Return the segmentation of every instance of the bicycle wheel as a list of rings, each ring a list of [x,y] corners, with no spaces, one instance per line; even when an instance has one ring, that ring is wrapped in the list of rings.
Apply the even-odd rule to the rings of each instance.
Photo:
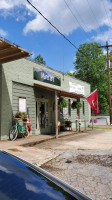
[[[24,129],[23,134],[22,132],[23,137],[28,137],[29,136],[29,132],[28,127],[24,127]]]
[[[12,141],[16,140],[18,133],[18,129],[17,131],[16,127],[12,126],[10,129],[9,134],[9,139]]]

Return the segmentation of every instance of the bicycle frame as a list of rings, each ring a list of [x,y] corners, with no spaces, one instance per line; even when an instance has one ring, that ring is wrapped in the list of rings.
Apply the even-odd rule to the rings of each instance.
[[[16,126],[16,130],[18,130],[18,132],[22,134],[25,133],[26,129],[25,131],[26,126],[23,121],[23,125],[21,127],[18,121],[16,121],[15,128]]]

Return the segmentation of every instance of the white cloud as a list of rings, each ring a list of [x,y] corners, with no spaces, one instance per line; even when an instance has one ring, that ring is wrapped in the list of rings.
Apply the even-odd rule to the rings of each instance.
[[[5,37],[9,34],[8,33],[2,29],[0,29],[0,36]]]
[[[99,27],[106,25],[108,27],[112,27],[111,23],[112,19],[112,2],[109,0],[93,0],[95,1],[85,0],[65,0],[67,3],[75,16],[75,18],[72,14],[66,5],[64,1],[64,0],[41,0],[43,1],[37,0],[30,0],[32,4],[41,11],[43,15],[50,20],[52,24],[58,28],[61,32],[67,35],[71,33],[75,30],[79,28],[80,26],[78,22],[82,25],[83,29],[87,32],[91,32],[93,30],[99,30]],[[10,13],[9,11],[17,6],[20,10],[22,5],[27,12],[28,17],[29,15],[29,20],[26,24],[23,31],[25,35],[26,34],[31,31],[35,32],[40,31],[45,31],[56,32],[54,28],[46,21],[42,18],[40,14],[29,5],[26,0],[1,0],[0,5],[0,10],[5,10],[5,12]],[[101,35],[97,33],[98,34],[94,39],[98,41],[103,39],[103,38],[105,34],[105,37],[109,37],[111,32],[108,31],[104,34],[102,33]],[[16,17],[16,21],[17,20],[21,19],[17,16]],[[108,36],[106,36],[107,33]]]
[[[87,0],[80,1],[82,0],[65,0],[74,14],[76,16],[74,17],[66,5],[64,1],[60,0],[53,0],[55,1],[50,0],[46,0],[40,1],[32,0],[33,5],[38,8],[40,12],[42,12],[44,16],[50,20],[61,32],[67,35],[71,33],[75,30],[81,26],[77,23],[79,22],[82,25],[86,32],[89,31],[98,29],[101,26],[105,25],[110,26],[110,22],[112,17],[111,11],[112,7],[112,3],[111,3],[107,0],[103,0],[104,4],[103,6],[103,4],[101,0],[97,0],[91,1],[89,0],[90,3],[88,5]],[[55,29],[54,29],[37,13],[29,7],[27,8],[29,9],[36,14],[35,18],[27,23],[24,29],[24,33],[26,34],[30,31],[35,31],[33,32],[40,31],[48,31],[55,32]],[[104,6],[105,6],[107,10],[108,16],[106,15]],[[91,10],[90,8],[89,6],[91,6]]]
[[[75,71],[71,70],[68,72],[72,73]]]
[[[93,37],[94,40],[97,41],[104,42],[109,41],[107,42],[112,43],[112,29],[108,29],[110,30],[106,31],[102,34],[98,34],[98,35]]]
[[[106,55],[107,54],[107,50],[105,49],[103,49],[103,54]]]
[[[8,9],[6,10],[14,8],[15,6],[19,6],[23,4],[25,4],[25,0],[18,0],[20,1],[16,0],[11,1],[13,0],[0,0],[0,9]]]
[[[36,57],[35,54],[35,52],[32,52],[32,54],[30,58],[33,59]]]

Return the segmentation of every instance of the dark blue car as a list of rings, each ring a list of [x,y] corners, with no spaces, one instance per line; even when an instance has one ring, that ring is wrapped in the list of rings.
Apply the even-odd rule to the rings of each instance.
[[[50,174],[40,168],[33,165],[9,153],[2,150],[0,150],[0,200],[87,200],[91,199],[87,197],[76,190],[67,184]]]

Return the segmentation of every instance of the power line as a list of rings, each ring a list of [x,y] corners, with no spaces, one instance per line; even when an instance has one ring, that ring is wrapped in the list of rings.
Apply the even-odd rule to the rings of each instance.
[[[69,6],[65,0],[64,1],[65,3],[68,9],[69,9],[73,16],[76,20],[80,26],[83,30],[85,32],[84,28],[83,27],[80,23],[79,21]]]
[[[82,22],[84,25],[84,26],[88,32],[88,28],[85,24],[80,15],[80,14],[76,8],[76,7],[73,6],[73,7],[76,11],[80,17]],[[72,0],[69,1],[72,3],[72,6],[73,4]],[[85,30],[84,29],[84,31],[85,31]]]
[[[56,27],[43,15],[32,3],[28,0],[27,1],[39,14],[52,26],[58,33],[64,37],[64,39],[66,39],[74,48],[78,50],[78,49],[75,44],[74,44],[62,33],[56,28],[58,27]]]
[[[85,35],[89,40],[90,42],[90,40],[87,35],[87,34],[84,29],[82,25],[81,24],[72,10],[66,1],[67,0],[64,0],[65,3],[67,7],[70,11],[74,18],[75,18],[79,25],[82,29],[84,31]],[[71,1],[72,0],[70,0],[70,1]],[[86,28],[87,30],[87,27]]]
[[[106,7],[104,3],[104,0],[102,0],[104,9],[107,16],[108,21],[110,25],[110,28],[111,26],[107,12]]]
[[[53,28],[66,40],[76,49],[78,50],[76,51],[79,51],[82,55],[87,57],[87,55],[85,55],[82,51],[77,48],[75,44],[74,44],[62,33],[58,30],[58,28],[53,25],[41,12],[28,0],[26,1],[41,15]]]
[[[99,28],[100,26],[100,24],[98,24],[97,19],[92,9],[88,0],[86,0],[91,11],[94,17],[94,22],[95,20],[98,26]]]

